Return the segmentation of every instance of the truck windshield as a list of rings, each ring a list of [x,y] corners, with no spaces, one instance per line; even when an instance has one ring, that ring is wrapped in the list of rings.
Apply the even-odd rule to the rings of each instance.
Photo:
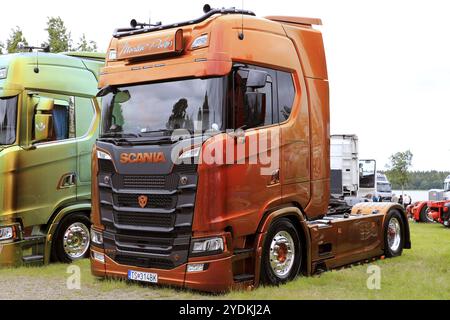
[[[16,95],[16,97],[12,97],[0,98],[0,145],[10,145],[16,142],[16,132],[17,110],[17,103],[18,99]]]
[[[391,185],[388,183],[377,183],[377,191],[380,192],[389,192],[393,191],[391,189]]]
[[[192,79],[150,84],[137,85],[115,88],[113,93],[108,94],[103,98],[102,119],[102,135],[121,135],[144,136],[148,134],[155,134],[163,132],[168,134],[177,129],[183,129],[192,133],[197,132],[201,133],[207,130],[222,130],[223,126],[226,85],[226,77],[203,79]]]

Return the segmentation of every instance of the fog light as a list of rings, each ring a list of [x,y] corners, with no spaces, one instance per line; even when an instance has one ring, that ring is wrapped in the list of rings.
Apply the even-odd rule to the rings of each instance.
[[[187,272],[197,272],[202,271],[204,270],[204,266],[206,265],[203,264],[189,264],[187,267]]]
[[[193,243],[191,249],[191,253],[194,255],[208,255],[222,253],[224,249],[224,245],[223,238],[219,237],[213,237],[215,238],[210,238],[193,240]]]
[[[102,233],[91,228],[91,239],[92,243],[99,245],[102,245],[103,243],[103,237]]]
[[[105,259],[104,254],[93,251],[93,256],[94,260],[99,261],[97,262],[105,263]]]

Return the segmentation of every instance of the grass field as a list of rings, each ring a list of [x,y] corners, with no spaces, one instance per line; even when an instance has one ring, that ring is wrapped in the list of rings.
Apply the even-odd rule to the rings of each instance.
[[[379,260],[372,263],[328,272],[309,278],[301,277],[294,281],[279,287],[261,287],[252,291],[233,292],[217,296],[176,289],[166,288],[109,280],[100,280],[91,276],[89,262],[87,260],[76,263],[81,269],[81,290],[68,290],[66,284],[68,275],[67,265],[55,264],[43,267],[35,267],[0,270],[0,299],[165,299],[408,299],[450,299],[450,229],[437,224],[428,225],[411,223],[412,249],[404,251],[403,256],[393,259]],[[366,284],[369,275],[366,268],[371,265],[378,265],[381,271],[381,289],[369,290]]]

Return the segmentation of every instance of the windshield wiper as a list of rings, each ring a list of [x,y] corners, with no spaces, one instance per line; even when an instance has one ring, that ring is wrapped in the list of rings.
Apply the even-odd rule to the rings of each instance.
[[[165,129],[158,129],[158,130],[142,131],[141,132],[141,136],[147,134],[157,133],[161,133],[165,135],[167,135],[173,132],[173,130]]]
[[[141,136],[135,133],[105,133],[101,135],[101,137],[110,138],[119,138],[134,137],[138,138]]]

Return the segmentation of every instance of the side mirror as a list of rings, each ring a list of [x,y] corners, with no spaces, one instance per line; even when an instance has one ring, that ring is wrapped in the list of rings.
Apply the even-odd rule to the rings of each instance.
[[[253,89],[264,88],[266,84],[267,80],[268,73],[263,71],[255,70],[250,70],[248,74],[248,76],[246,86]]]
[[[244,112],[246,127],[251,128],[257,127],[264,124],[266,111],[266,97],[265,93],[255,92],[246,92],[245,95],[245,99],[244,103],[245,107]]]
[[[119,104],[127,102],[131,97],[129,91],[127,90],[123,91],[120,91],[115,94],[114,98],[114,102]]]
[[[51,139],[53,131],[53,120],[52,111],[54,107],[54,100],[52,99],[44,98],[40,97],[36,107],[36,113],[34,117],[34,142],[45,141]]]

